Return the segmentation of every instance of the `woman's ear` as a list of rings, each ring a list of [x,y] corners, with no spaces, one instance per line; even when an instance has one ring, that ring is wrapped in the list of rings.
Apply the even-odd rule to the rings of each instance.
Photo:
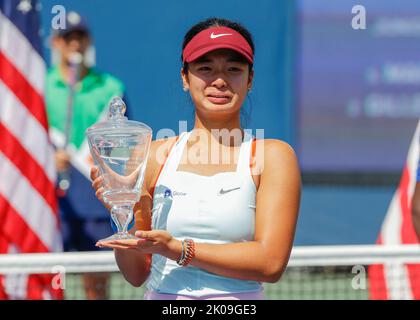
[[[183,89],[185,92],[189,90],[189,87],[188,74],[185,73],[184,68],[181,68],[181,76],[183,84]]]
[[[254,70],[252,70],[249,72],[248,85],[248,90],[251,90],[253,82]]]

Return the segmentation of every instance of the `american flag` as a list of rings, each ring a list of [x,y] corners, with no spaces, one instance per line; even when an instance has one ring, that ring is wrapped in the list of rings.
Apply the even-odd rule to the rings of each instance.
[[[382,225],[377,243],[379,245],[392,245],[415,244],[419,242],[413,226],[411,211],[411,203],[416,181],[416,176],[419,161],[420,121],[419,121],[413,137],[411,143],[405,167],[403,171],[399,186],[394,195],[389,206],[385,219]],[[368,271],[369,279],[369,291],[371,299],[379,299],[383,300],[388,299],[397,300],[420,299],[420,264],[404,264],[398,261],[383,265],[374,265],[370,267]]]
[[[55,182],[56,176],[52,146],[49,141],[48,126],[43,94],[46,66],[41,53],[41,45],[39,12],[40,8],[38,1],[22,0],[0,0],[0,254],[11,253],[28,253],[61,251],[62,244],[59,226],[59,220],[55,195]],[[50,275],[28,275],[0,276],[0,299],[30,299],[61,298],[61,291],[52,289]]]

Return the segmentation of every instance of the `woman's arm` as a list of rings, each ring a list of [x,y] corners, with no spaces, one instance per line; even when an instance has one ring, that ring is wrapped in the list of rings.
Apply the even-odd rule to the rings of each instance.
[[[420,239],[420,182],[417,182],[415,188],[414,194],[412,200],[412,215],[414,228],[417,235],[418,239]]]
[[[264,169],[261,174],[257,196],[256,225],[254,241],[228,244],[208,244],[202,243],[196,244],[196,256],[190,264],[216,274],[228,277],[268,282],[277,282],[287,265],[292,247],[299,208],[300,196],[300,173],[296,157],[291,147],[285,143],[275,140],[265,140],[263,160]],[[165,231],[159,230],[152,231],[138,231],[135,235],[143,239],[137,240],[121,240],[106,244],[106,246],[129,250],[133,249],[146,253],[156,253],[177,261],[181,254],[181,242],[175,239]]]
[[[256,202],[256,227],[254,241],[250,242],[220,245],[202,244],[196,244],[196,256],[191,264],[206,270],[223,276],[268,282],[277,282],[287,265],[293,242],[300,203],[300,173],[296,157],[291,147],[285,143],[277,140],[264,140],[264,154],[256,155],[265,158],[261,161],[264,166],[260,178]]]

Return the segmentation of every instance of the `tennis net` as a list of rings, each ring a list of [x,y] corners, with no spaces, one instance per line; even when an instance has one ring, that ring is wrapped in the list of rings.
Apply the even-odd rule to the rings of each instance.
[[[375,245],[353,245],[351,246],[322,246],[294,247],[287,268],[279,282],[272,284],[264,284],[264,291],[267,299],[313,299],[317,300],[330,299],[369,299],[372,292],[369,288],[372,277],[367,275],[369,268],[373,266],[382,266],[387,269],[386,287],[374,289],[387,291],[388,296],[403,300],[410,297],[406,295],[407,289],[420,291],[420,278],[414,279],[409,284],[405,279],[405,273],[400,271],[407,266],[415,266],[420,267],[420,245],[383,246]],[[16,254],[0,255],[0,274],[4,278],[15,278],[25,274],[53,274],[60,277],[60,284],[65,299],[85,299],[92,296],[107,299],[142,299],[146,287],[136,288],[127,283],[119,272],[112,251],[102,251],[100,252],[54,253],[44,254]],[[100,281],[85,280],[94,277],[108,280]],[[9,286],[8,290],[20,290]]]

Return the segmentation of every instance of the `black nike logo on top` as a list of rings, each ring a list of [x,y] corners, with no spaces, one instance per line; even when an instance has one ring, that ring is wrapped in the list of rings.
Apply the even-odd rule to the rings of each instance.
[[[226,190],[222,189],[224,188],[220,189],[220,191],[218,193],[218,195],[222,195],[230,192],[233,191],[240,189],[240,187],[235,188],[230,189]]]

